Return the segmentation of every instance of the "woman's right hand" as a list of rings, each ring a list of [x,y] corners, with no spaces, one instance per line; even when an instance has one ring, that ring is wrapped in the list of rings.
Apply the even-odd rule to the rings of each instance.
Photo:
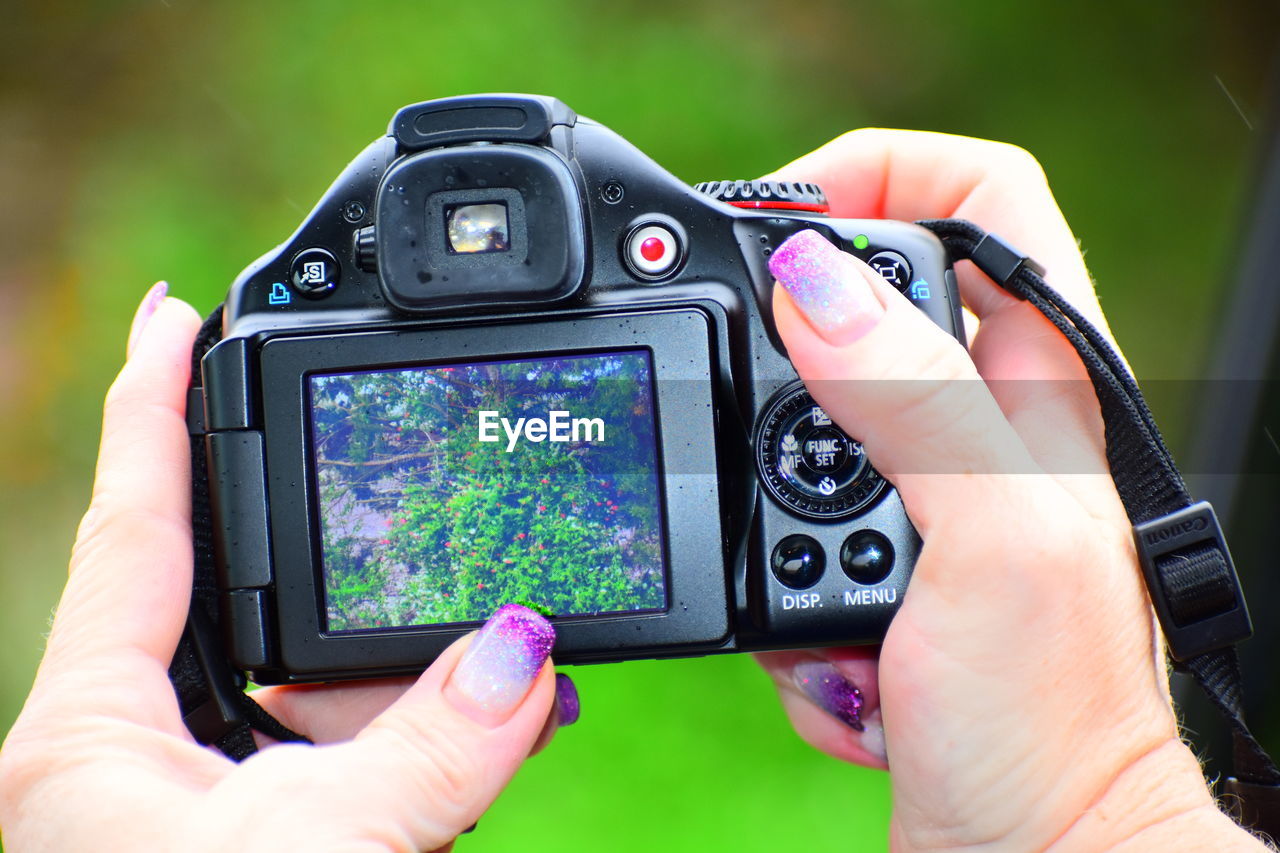
[[[903,603],[880,649],[834,649],[761,655],[797,731],[816,747],[851,762],[891,768],[895,850],[1058,850],[1145,849],[1164,843],[1219,850],[1262,848],[1215,807],[1195,757],[1178,736],[1158,635],[1135,555],[1128,521],[1109,474],[1099,406],[1086,373],[1070,343],[1033,307],[999,288],[968,263],[957,266],[960,291],[980,323],[968,353],[869,267],[809,231],[793,237],[773,254],[775,320],[790,357],[814,397],[834,420],[862,442],[872,462],[897,488],[925,544]],[[825,188],[835,217],[911,220],[962,216],[1000,234],[1047,266],[1047,281],[1101,328],[1106,327],[1079,250],[1034,159],[1013,146],[937,134],[866,129],[848,134],[779,171],[777,178],[817,182]]]

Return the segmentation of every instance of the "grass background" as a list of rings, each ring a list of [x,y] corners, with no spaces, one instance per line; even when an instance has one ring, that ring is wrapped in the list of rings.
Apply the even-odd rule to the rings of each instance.
[[[202,312],[212,309],[238,270],[289,233],[335,174],[407,102],[475,91],[554,93],[580,112],[610,125],[687,181],[761,174],[853,126],[876,125],[942,130],[1014,141],[1038,155],[1083,246],[1112,324],[1140,378],[1197,378],[1232,265],[1253,163],[1256,128],[1266,116],[1265,81],[1280,14],[1271,1],[1035,4],[1015,0],[835,2],[526,0],[520,3],[289,3],[63,0],[18,5],[0,4],[0,343],[0,732],[16,717],[35,670],[76,522],[87,500],[103,393],[121,359],[129,318],[148,285],[161,277]],[[528,766],[461,850],[881,849],[890,806],[886,777],[816,755],[789,730],[763,675],[744,657],[574,669],[585,707],[582,721]],[[1168,400],[1158,411],[1176,449],[1186,445],[1184,405]]]

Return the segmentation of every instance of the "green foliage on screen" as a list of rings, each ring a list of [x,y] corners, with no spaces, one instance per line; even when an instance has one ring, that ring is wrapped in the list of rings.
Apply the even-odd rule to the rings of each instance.
[[[311,377],[310,382],[329,630],[339,631],[482,620],[504,603],[526,602],[554,615],[582,615],[663,609],[665,602],[659,523],[653,411],[648,358],[642,352]],[[555,411],[564,413],[566,441],[511,439],[500,419],[514,430],[521,418],[548,421]],[[486,413],[491,428],[482,435],[482,413]]]

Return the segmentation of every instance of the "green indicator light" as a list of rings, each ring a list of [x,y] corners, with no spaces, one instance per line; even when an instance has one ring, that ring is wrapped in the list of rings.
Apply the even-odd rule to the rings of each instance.
[[[869,240],[867,236],[859,233],[853,240],[854,247],[859,250],[865,250],[869,245]]]

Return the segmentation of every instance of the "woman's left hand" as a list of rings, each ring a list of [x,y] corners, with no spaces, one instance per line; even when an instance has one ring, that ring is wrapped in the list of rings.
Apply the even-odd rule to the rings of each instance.
[[[99,461],[91,505],[80,527],[66,585],[33,689],[0,754],[0,824],[8,850],[434,849],[445,846],[480,817],[523,762],[560,723],[556,694],[577,705],[570,681],[555,676],[548,656],[554,634],[548,622],[524,607],[504,607],[479,631],[453,644],[419,679],[329,687],[264,688],[253,696],[288,725],[327,745],[273,744],[239,764],[194,741],[185,728],[167,672],[187,615],[192,579],[189,443],[184,410],[197,314],[158,286],[147,296],[134,323],[126,364],[107,396]]]

